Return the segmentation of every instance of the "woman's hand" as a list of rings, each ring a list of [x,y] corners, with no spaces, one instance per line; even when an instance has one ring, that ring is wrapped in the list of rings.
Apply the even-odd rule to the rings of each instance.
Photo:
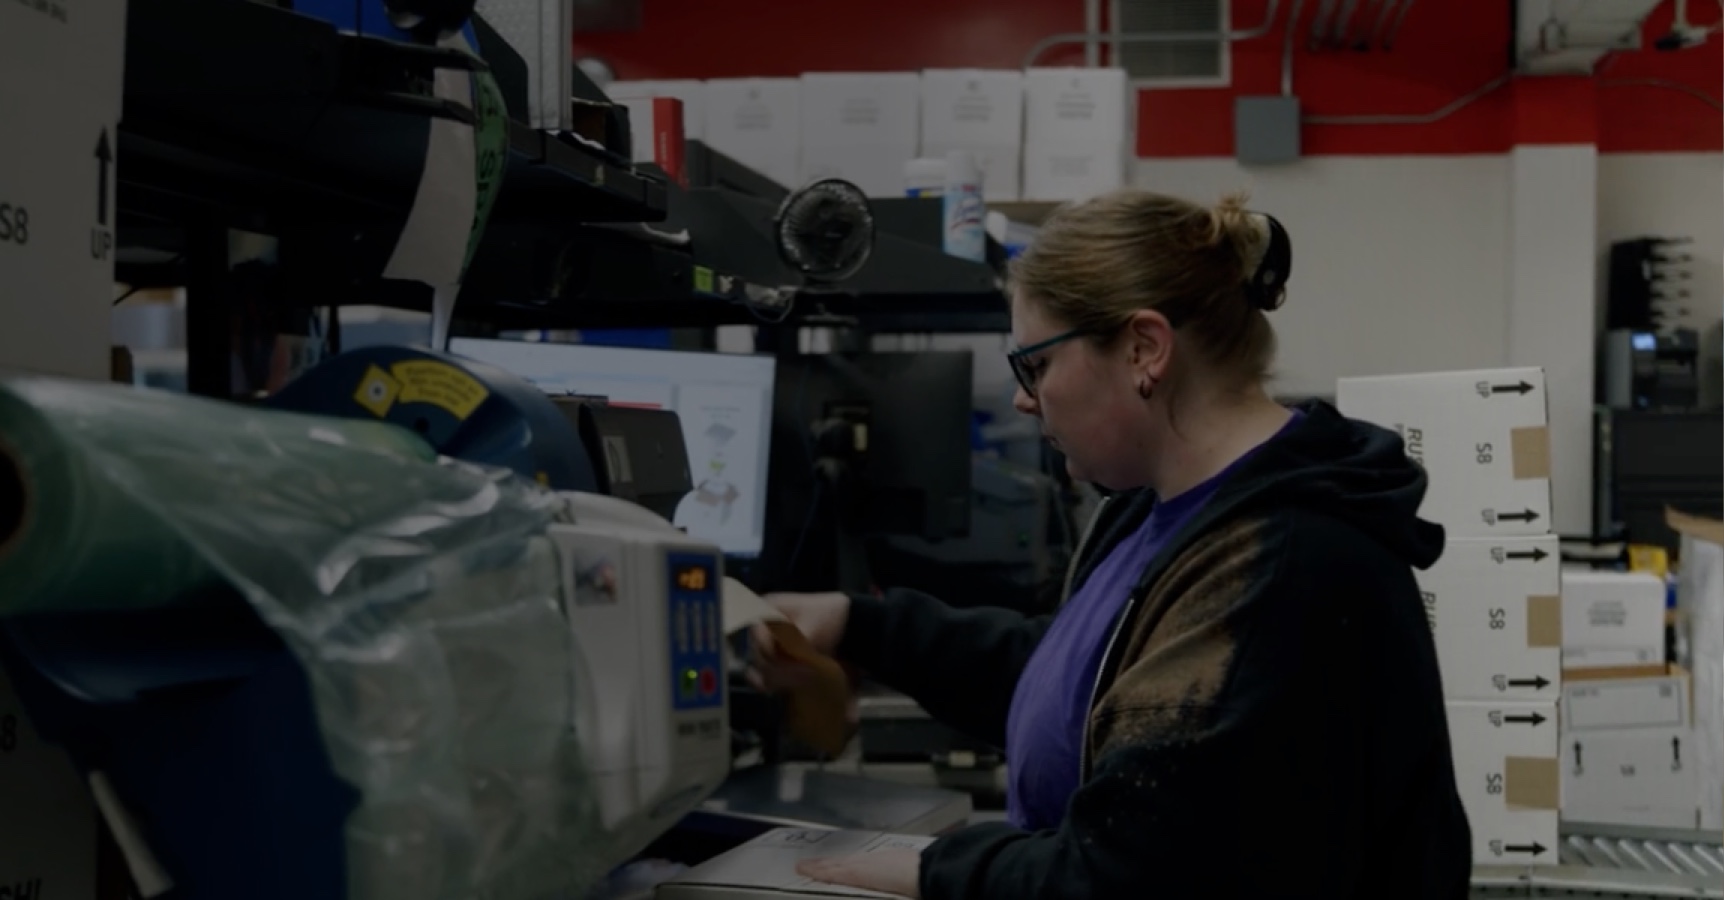
[[[920,852],[907,849],[897,849],[851,856],[804,860],[797,865],[797,873],[817,881],[881,892],[919,900]]]
[[[763,599],[783,614],[808,641],[813,650],[827,657],[834,657],[846,627],[850,605],[849,597],[841,593],[795,594],[768,594]],[[781,653],[769,628],[758,623],[750,631],[753,651],[747,678],[756,688],[769,693],[780,693],[794,686],[810,674],[807,667],[787,658]]]

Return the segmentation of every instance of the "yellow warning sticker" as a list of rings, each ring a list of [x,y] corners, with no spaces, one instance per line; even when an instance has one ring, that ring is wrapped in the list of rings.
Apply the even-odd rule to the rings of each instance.
[[[489,391],[474,377],[450,364],[435,360],[422,359],[401,362],[391,366],[391,373],[401,384],[400,395],[395,399],[401,403],[424,403],[446,410],[458,420],[465,420],[489,397]]]
[[[353,397],[356,402],[379,418],[385,417],[401,393],[402,383],[376,365],[370,365],[367,369]]]

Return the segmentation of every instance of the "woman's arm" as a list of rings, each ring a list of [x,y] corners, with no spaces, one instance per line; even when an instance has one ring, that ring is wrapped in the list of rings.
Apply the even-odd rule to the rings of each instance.
[[[1004,746],[1007,714],[1019,676],[1051,620],[1051,616],[1029,617],[1017,611],[988,607],[957,609],[929,595],[906,589],[892,589],[878,597],[853,595],[838,655],[884,684],[911,697],[936,720],[994,746]]]

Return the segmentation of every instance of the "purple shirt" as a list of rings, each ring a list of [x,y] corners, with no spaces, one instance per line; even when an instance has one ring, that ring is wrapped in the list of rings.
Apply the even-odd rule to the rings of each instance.
[[[1157,504],[1142,525],[1109,552],[1057,615],[1033,653],[1018,681],[1008,715],[1006,750],[1009,774],[1008,817],[1014,826],[1030,831],[1057,828],[1080,781],[1081,754],[1093,688],[1114,624],[1139,578],[1168,541],[1201,509],[1250,453],[1223,471],[1186,492]],[[1297,412],[1283,432],[1300,418]]]

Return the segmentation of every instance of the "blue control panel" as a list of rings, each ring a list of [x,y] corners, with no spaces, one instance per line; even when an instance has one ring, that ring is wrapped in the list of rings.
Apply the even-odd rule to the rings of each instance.
[[[725,683],[720,564],[716,556],[701,554],[669,554],[667,558],[669,585],[668,621],[673,709],[683,711],[719,708],[723,706]]]

